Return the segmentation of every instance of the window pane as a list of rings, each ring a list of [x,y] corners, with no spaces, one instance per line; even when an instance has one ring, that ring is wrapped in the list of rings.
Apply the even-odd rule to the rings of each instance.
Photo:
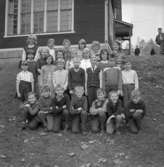
[[[61,9],[72,9],[72,1],[74,0],[61,0]]]
[[[39,33],[43,32],[44,22],[44,0],[34,0],[34,33]]]
[[[58,22],[57,23],[58,18],[58,16],[57,18],[58,14],[57,11],[48,11],[47,14],[47,32],[57,32]]]
[[[47,0],[47,32],[57,32],[58,22],[58,0]]]
[[[47,0],[47,8],[48,12],[50,10],[58,10],[58,0]]]
[[[17,21],[18,17],[18,0],[9,0],[8,13],[8,28],[7,26],[8,31],[7,33],[8,35],[12,35],[17,34],[17,23],[18,19]]]
[[[61,23],[60,30],[63,31],[71,31],[72,27],[72,10],[65,10],[61,11]]]
[[[31,0],[21,0],[21,24],[20,22],[21,26],[21,34],[26,34],[30,33],[31,27],[30,29],[31,25]]]

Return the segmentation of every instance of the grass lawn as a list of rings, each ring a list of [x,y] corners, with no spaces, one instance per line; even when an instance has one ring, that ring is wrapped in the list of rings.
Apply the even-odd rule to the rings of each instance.
[[[141,132],[137,135],[131,134],[127,131],[111,136],[104,134],[93,134],[89,133],[86,135],[67,133],[62,132],[58,134],[52,133],[43,133],[42,129],[35,131],[30,131],[28,130],[22,131],[18,119],[18,115],[19,101],[14,98],[15,94],[15,78],[17,71],[18,60],[14,59],[6,60],[0,60],[0,79],[1,77],[0,86],[0,167],[80,167],[81,165],[90,163],[91,167],[163,167],[164,165],[164,107],[164,57],[157,56],[155,57],[131,57],[134,69],[138,72],[140,83],[140,87],[147,105],[147,114],[144,120]]]

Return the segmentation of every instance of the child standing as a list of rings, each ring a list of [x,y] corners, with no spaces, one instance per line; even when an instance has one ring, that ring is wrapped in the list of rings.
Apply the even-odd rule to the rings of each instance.
[[[112,59],[110,61],[110,67],[105,69],[103,72],[102,77],[102,88],[105,90],[106,94],[107,95],[108,95],[110,91],[115,90],[119,92],[119,94],[122,94],[122,75],[120,70],[116,67],[114,66],[116,66],[115,61],[116,60]]]
[[[21,63],[21,67],[22,71],[17,74],[16,81],[16,87],[17,97],[21,99],[23,101],[27,100],[27,97],[28,93],[32,91],[33,93],[34,91],[34,78],[32,73],[28,71],[28,65],[27,61],[22,61]]]
[[[85,87],[85,72],[82,68],[78,67],[80,66],[80,58],[77,58],[77,57],[73,59],[73,61],[74,67],[69,70],[68,77],[68,85],[70,94],[72,94],[75,87],[76,86],[78,85],[79,86]]]
[[[130,99],[131,93],[133,90],[137,90],[139,87],[138,75],[137,74],[135,70],[132,70],[132,66],[130,62],[128,61],[126,62],[125,62],[124,66],[124,70],[122,72],[123,89],[124,103],[125,107],[126,106]]]
[[[80,67],[86,71],[87,68],[91,67],[90,56],[90,50],[87,48],[86,47],[83,51],[83,57],[80,64]]]
[[[109,94],[107,105],[107,119],[108,117],[106,124],[106,129],[107,133],[112,134],[118,130],[118,128],[122,126],[125,122],[125,117],[124,110],[122,106],[122,103],[119,99],[119,95],[117,91],[111,91]]]
[[[49,52],[49,53],[52,57],[53,58],[53,62],[55,62],[56,58],[56,56],[55,51],[56,53],[55,48],[55,40],[53,38],[49,38],[51,39],[48,39],[47,45]]]
[[[43,86],[42,90],[41,88],[41,93],[40,97],[38,101],[38,105],[39,109],[38,116],[40,121],[43,125],[45,129],[48,129],[49,122],[47,120],[47,116],[49,112],[50,114],[51,110],[51,105],[52,101],[50,88],[47,86]]]
[[[71,48],[70,49],[71,43],[72,42],[68,39],[64,39],[63,42],[63,49],[65,62],[67,63],[67,61],[70,61],[72,57]]]
[[[101,77],[100,68],[98,68],[97,63],[97,58],[94,56],[92,56],[91,59],[91,67],[89,68],[87,68],[86,73],[86,83],[85,85],[86,89],[86,93],[88,97],[89,107],[93,104],[92,103],[97,97],[96,93],[98,88],[100,88],[100,79]]]
[[[50,126],[48,128],[49,130],[53,130],[57,132],[61,129],[62,120],[64,119],[65,121],[65,130],[68,130],[69,126],[69,118],[70,104],[70,100],[68,95],[66,94],[64,94],[64,88],[59,85],[57,85],[57,87],[55,89],[55,95],[56,95],[53,99],[51,104],[52,110],[51,114],[49,114],[47,118],[49,123],[50,122],[51,122]]]
[[[126,111],[127,121],[128,119],[128,124],[129,128],[132,133],[138,133],[141,128],[141,124],[142,120],[144,117],[146,113],[146,107],[144,102],[141,97],[141,95],[139,91],[140,90],[133,90],[131,94],[131,98],[130,102],[128,102]]]
[[[94,100],[90,109],[91,121],[91,128],[92,132],[98,132],[101,127],[101,129],[103,132],[105,129],[106,112],[106,106],[107,100],[105,98],[105,93],[100,87],[97,91],[97,99],[95,101]],[[99,126],[100,124],[100,128]]]
[[[82,59],[83,53],[84,48],[86,48],[87,43],[85,39],[80,39],[78,43],[78,47],[77,56],[81,59]]]
[[[37,101],[34,93],[33,92],[29,92],[28,95],[27,101],[22,105],[20,107],[20,114],[23,118],[23,122],[24,124],[23,129],[25,129],[27,127],[31,129],[32,130],[38,129],[37,128],[39,124],[39,120],[37,114],[39,110],[38,106],[38,102]]]
[[[50,87],[51,91],[51,93],[53,93],[53,89],[52,76],[53,73],[56,69],[56,67],[53,63],[53,57],[50,55],[49,55],[46,60],[47,65],[46,63],[46,65],[42,66],[41,71],[41,86],[46,85],[48,85]]]
[[[57,62],[57,69],[54,73],[53,71],[53,75],[52,77],[53,85],[54,89],[57,85],[59,85],[64,88],[65,92],[67,90],[68,84],[68,71],[64,69],[64,65],[65,63],[64,59],[58,59]]]
[[[81,126],[81,128],[81,130],[84,131],[86,130],[87,112],[87,108],[88,110],[87,103],[87,99],[84,95],[83,97],[84,92],[84,88],[81,86],[77,86],[73,89],[75,90],[73,95],[72,96],[71,100],[70,115],[72,127],[72,131],[76,133],[79,132]],[[81,124],[81,125],[79,128],[80,122]]]

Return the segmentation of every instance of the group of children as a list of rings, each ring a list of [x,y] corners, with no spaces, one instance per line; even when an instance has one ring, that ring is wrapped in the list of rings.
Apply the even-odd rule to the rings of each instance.
[[[20,108],[20,115],[22,116],[24,125],[23,128],[37,129],[41,125],[48,131],[58,132],[63,129],[66,131],[70,130],[75,133],[82,132],[86,132],[89,126],[92,132],[98,132],[100,131],[112,134],[123,127],[127,126],[131,132],[138,133],[141,127],[141,123],[146,111],[145,104],[141,97],[139,89],[137,72],[131,69],[131,64],[128,60],[121,61],[119,56],[111,54],[109,50],[106,48],[101,49],[99,41],[94,41],[89,49],[84,39],[81,39],[77,49],[71,49],[71,43],[67,38],[63,42],[63,48],[58,50],[54,46],[54,39],[49,39],[47,48],[44,48],[34,54],[34,52],[30,50],[28,51],[21,62],[21,71],[17,74],[16,81],[16,87],[17,97],[21,99],[23,103]]]

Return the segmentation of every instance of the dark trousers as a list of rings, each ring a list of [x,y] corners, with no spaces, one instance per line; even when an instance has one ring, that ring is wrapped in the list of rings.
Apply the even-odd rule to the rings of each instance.
[[[89,109],[92,105],[92,103],[96,98],[97,100],[97,91],[98,87],[94,87],[92,86],[87,88],[88,97]]]
[[[135,86],[134,84],[123,84],[123,94],[124,98],[123,96],[124,100],[124,106],[128,105],[127,104],[130,100],[131,96],[131,92],[134,90]]]
[[[21,96],[21,100],[23,101],[27,100],[28,93],[32,91],[32,87],[30,82],[22,81],[20,81],[19,88],[19,89]]]

